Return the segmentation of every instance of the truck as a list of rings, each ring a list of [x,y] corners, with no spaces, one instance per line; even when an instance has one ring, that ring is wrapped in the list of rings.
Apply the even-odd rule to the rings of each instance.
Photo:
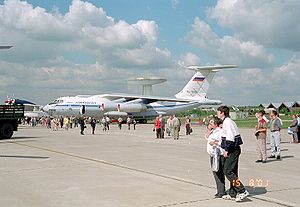
[[[24,105],[18,105],[14,104],[12,105],[0,105],[0,139],[8,139],[12,137],[13,136],[13,132],[18,130],[18,124],[20,119],[24,118]]]

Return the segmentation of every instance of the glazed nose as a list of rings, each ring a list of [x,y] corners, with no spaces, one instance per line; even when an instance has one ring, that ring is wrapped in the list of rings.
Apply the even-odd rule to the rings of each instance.
[[[47,106],[42,107],[42,111],[47,112],[49,111],[49,105],[45,105]]]

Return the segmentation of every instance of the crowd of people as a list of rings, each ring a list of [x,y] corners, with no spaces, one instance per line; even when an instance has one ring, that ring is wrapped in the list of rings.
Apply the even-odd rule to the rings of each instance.
[[[168,117],[167,121],[165,121],[165,118],[161,115],[157,116],[155,120],[153,131],[157,132],[156,133],[156,139],[164,139],[166,134],[169,136],[174,138],[174,140],[178,140],[179,138],[179,134],[181,125],[181,121],[176,114],[175,114]],[[185,120],[186,135],[190,135],[192,133],[191,120],[188,115]]]
[[[96,127],[98,122],[101,126],[103,131],[107,131],[110,129],[110,125],[112,121],[109,116],[103,116],[102,119],[97,120],[95,117],[87,117],[83,116],[79,117],[70,116],[62,117],[64,116],[56,117],[51,117],[47,116],[45,117],[38,118],[34,117],[26,117],[19,123],[25,124],[29,126],[36,127],[34,126],[40,125],[48,128],[54,130],[52,131],[57,131],[60,129],[68,130],[72,128],[75,128],[80,127],[80,134],[84,136],[84,131],[87,125],[90,124],[91,128],[92,129],[91,134],[95,134]],[[136,130],[137,121],[133,118],[129,116],[128,116],[126,121],[125,123],[121,116],[117,119],[118,127],[121,131],[122,127],[122,124],[126,123],[129,131],[131,129],[131,125],[133,125],[133,130]]]
[[[236,124],[229,116],[229,107],[222,106],[217,109],[217,116],[208,117],[204,122],[207,127],[205,137],[207,141],[207,151],[210,156],[210,162],[211,168],[217,189],[216,198],[222,198],[228,200],[234,200],[237,202],[244,200],[249,194],[238,175],[239,157],[241,153],[241,147],[243,141]],[[253,135],[256,139],[257,151],[257,159],[254,163],[267,163],[267,159],[272,159],[281,160],[281,150],[280,146],[281,140],[282,121],[279,116],[276,110],[271,111],[267,119],[264,109],[256,113],[257,121]],[[39,120],[35,118],[24,120],[29,125],[34,126],[38,123],[57,132],[59,128],[66,129],[80,127],[80,134],[84,135],[84,131],[87,124],[90,124],[92,130],[91,133],[95,134],[96,125],[100,122],[103,131],[110,130],[110,125],[112,121],[109,116],[104,116],[102,119],[98,120],[93,117],[62,117],[54,118],[46,117]],[[166,136],[171,137],[175,140],[179,140],[179,134],[182,123],[176,114],[166,117],[162,115],[156,117],[153,130],[155,133],[155,139],[164,139]],[[300,135],[300,116],[294,114],[292,117],[292,122],[289,127],[288,132],[292,135],[292,139],[291,143],[299,143]],[[133,117],[128,116],[124,121],[120,116],[116,121],[119,128],[121,131],[123,123],[127,125],[127,129],[130,130],[132,124],[135,131],[137,122]],[[185,135],[190,135],[193,131],[190,117],[186,116],[184,121],[185,131]],[[271,153],[267,156],[267,138],[270,137]],[[225,178],[229,181],[230,185],[228,190],[225,189]]]

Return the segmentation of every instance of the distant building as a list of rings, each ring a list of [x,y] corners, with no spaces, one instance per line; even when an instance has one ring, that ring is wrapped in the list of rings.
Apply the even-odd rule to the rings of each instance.
[[[290,102],[274,103],[264,104],[260,104],[259,107],[263,107],[265,109],[270,109],[272,108],[278,111],[281,111],[285,109],[289,112],[299,111],[300,109],[300,102],[294,101],[296,102]]]

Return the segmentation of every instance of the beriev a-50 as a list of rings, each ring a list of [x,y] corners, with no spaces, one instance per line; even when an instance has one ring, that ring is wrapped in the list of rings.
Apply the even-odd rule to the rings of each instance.
[[[181,112],[201,106],[221,105],[219,104],[223,103],[219,100],[211,100],[207,98],[206,94],[216,72],[224,68],[235,68],[235,65],[221,65],[217,66],[205,66],[201,67],[197,66],[189,66],[188,69],[196,71],[193,76],[181,91],[174,95],[176,97],[164,97],[141,95],[119,94],[84,95],[60,97],[43,107],[44,111],[53,116],[82,116],[99,117],[106,115],[114,117],[123,116],[131,116],[138,120],[146,120],[154,117],[158,115],[170,115]]]

